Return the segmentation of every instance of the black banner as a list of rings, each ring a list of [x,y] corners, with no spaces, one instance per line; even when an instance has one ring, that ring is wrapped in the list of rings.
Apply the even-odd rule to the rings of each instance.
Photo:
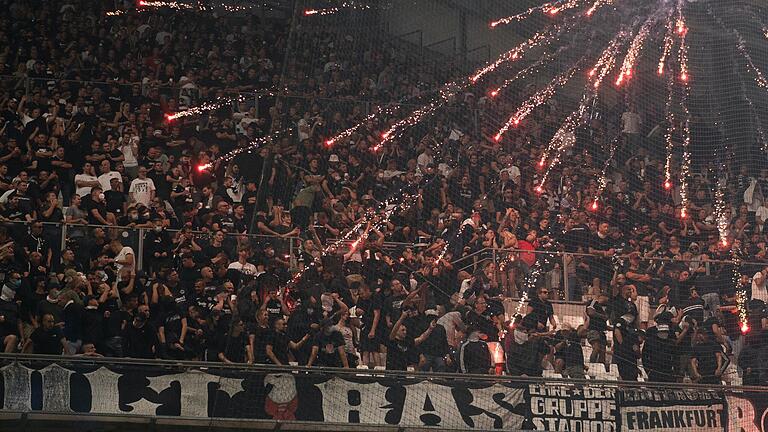
[[[687,432],[706,432],[723,431],[727,424],[727,413],[725,409],[725,402],[721,392],[712,391],[645,389],[623,389],[618,392],[622,426],[622,430],[626,431]]]
[[[434,426],[463,429],[473,428],[514,430],[522,428],[526,415],[525,387],[485,382],[475,383],[464,380],[433,380],[375,377],[368,374],[337,376],[322,373],[290,372],[272,373],[228,370],[184,371],[174,373],[155,367],[142,368],[129,366],[94,367],[50,364],[40,368],[32,368],[15,362],[0,369],[2,380],[2,409],[26,412],[123,414],[177,416],[207,418],[268,419],[391,425],[410,427]]]
[[[617,385],[548,383],[532,384],[503,379],[469,380],[459,375],[454,379],[430,379],[379,374],[375,371],[340,374],[317,371],[273,371],[249,369],[181,368],[156,366],[71,364],[39,363],[10,363],[0,369],[0,407],[8,411],[71,414],[133,414],[141,416],[177,416],[202,419],[215,418],[278,420],[402,426],[408,428],[431,426],[448,429],[481,429],[592,432],[643,431],[708,432],[713,431],[766,432],[767,401],[763,394],[729,394],[726,399],[720,391],[662,390],[648,385],[642,388],[621,388]]]

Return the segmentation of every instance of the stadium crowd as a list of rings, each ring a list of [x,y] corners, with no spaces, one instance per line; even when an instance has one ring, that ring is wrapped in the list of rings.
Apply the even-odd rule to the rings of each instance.
[[[768,264],[764,224],[768,216],[768,171],[740,167],[727,177],[727,242],[721,242],[712,196],[717,182],[713,165],[699,165],[691,172],[689,213],[683,218],[678,184],[664,188],[664,161],[642,115],[629,103],[614,123],[591,122],[573,137],[575,144],[541,194],[534,189],[543,174],[536,164],[558,125],[555,106],[544,107],[498,143],[490,137],[505,103],[471,92],[460,93],[443,113],[372,152],[389,124],[413,108],[409,105],[374,117],[349,137],[327,146],[328,140],[386,104],[422,98],[456,71],[430,67],[403,54],[408,49],[367,34],[334,33],[308,22],[293,30],[287,19],[232,18],[229,26],[193,13],[156,11],[109,16],[87,1],[48,2],[3,0],[0,27],[2,79],[0,153],[0,335],[6,352],[176,359],[337,367],[384,366],[388,369],[492,373],[496,366],[488,343],[500,342],[506,354],[506,374],[541,376],[545,367],[572,377],[584,377],[586,363],[616,362],[622,379],[637,380],[641,362],[650,380],[719,383],[730,361],[737,361],[746,384],[766,383],[764,321]],[[325,247],[361,220],[367,211],[404,192],[419,194],[418,202],[388,219],[377,216],[336,249]],[[596,211],[590,211],[611,135],[638,149],[609,163],[608,183]],[[167,122],[166,115],[233,93],[262,94],[200,115]],[[551,300],[583,301],[584,324],[571,327],[555,317]],[[736,288],[747,291],[750,332],[740,333]],[[227,161],[220,156],[269,135],[265,145]],[[67,224],[65,247],[61,247],[62,223]],[[517,310],[512,298],[529,297]],[[480,251],[498,249],[491,261]],[[591,356],[585,360],[583,345],[591,346]]]

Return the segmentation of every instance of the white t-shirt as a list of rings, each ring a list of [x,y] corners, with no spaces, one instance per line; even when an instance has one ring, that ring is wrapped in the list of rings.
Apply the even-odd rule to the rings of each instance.
[[[110,171],[110,172],[100,175],[97,180],[98,180],[104,192],[111,190],[111,185],[110,183],[112,178],[117,178],[122,185],[122,176],[116,171]]]
[[[640,134],[641,117],[638,113],[630,112],[625,112],[622,116],[623,133],[632,134]]]
[[[417,162],[418,166],[423,167],[434,162],[434,158],[426,153],[421,153],[417,158]]]
[[[302,118],[297,123],[298,129],[299,141],[303,141],[309,139],[310,135],[311,127],[306,119]]]
[[[757,272],[753,277],[752,288],[752,299],[762,300],[764,302],[768,303],[768,283],[764,282],[762,286],[757,285],[754,281],[757,277],[762,277],[761,272]]]
[[[256,266],[252,264],[247,262],[244,265],[237,261],[235,261],[228,266],[228,269],[237,270],[245,274],[250,275],[256,275],[257,271]]]
[[[75,181],[76,191],[75,193],[81,197],[83,197],[90,194],[92,187],[89,186],[85,187],[77,187],[77,181],[85,181],[89,182],[98,181],[100,179],[95,176],[84,174],[76,174],[75,177]]]
[[[134,252],[132,248],[127,246],[124,246],[114,259],[115,260],[115,264],[117,271],[118,276],[123,268],[127,268],[132,269],[135,267],[133,266],[126,266],[116,262],[125,260],[126,256],[130,254],[134,256],[134,264],[135,266],[135,256]]]
[[[521,174],[520,169],[516,166],[512,165],[508,167],[503,169],[502,171],[507,171],[509,175],[510,180],[515,184],[519,184],[519,182]]]
[[[151,192],[156,190],[153,180],[148,178],[144,179],[136,178],[131,183],[129,189],[129,193],[133,194],[133,197],[137,203],[145,204],[145,206],[149,206],[152,199]]]
[[[121,150],[124,157],[123,165],[127,168],[135,167],[138,166],[138,161],[135,154],[133,153],[133,149],[131,141],[125,141],[121,147]]]

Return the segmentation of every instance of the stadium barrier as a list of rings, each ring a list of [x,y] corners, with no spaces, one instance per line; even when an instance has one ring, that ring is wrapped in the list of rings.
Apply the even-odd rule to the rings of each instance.
[[[131,418],[180,419],[217,422],[232,421],[254,428],[277,423],[310,426],[336,426],[335,430],[358,430],[362,427],[396,427],[400,430],[434,429],[445,430],[504,430],[633,431],[764,431],[768,414],[768,389],[763,388],[587,381],[470,375],[426,374],[377,370],[351,370],[116,359],[72,358],[3,355],[0,359],[2,387],[0,425],[10,414],[76,416],[82,419],[99,416],[127,416]]]

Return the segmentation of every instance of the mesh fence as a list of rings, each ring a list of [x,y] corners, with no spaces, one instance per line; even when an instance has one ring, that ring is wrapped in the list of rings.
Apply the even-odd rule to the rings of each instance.
[[[239,6],[213,2],[123,2],[94,9],[79,1],[53,18],[39,15],[28,5],[11,1],[5,28],[40,33],[29,18],[43,19],[62,31],[65,53],[12,36],[0,85],[4,121],[0,201],[5,222],[44,220],[52,252],[41,273],[46,294],[58,283],[107,313],[122,311],[128,328],[135,317],[148,312],[159,338],[147,356],[222,361],[504,374],[513,375],[763,385],[768,377],[763,366],[766,283],[765,198],[768,182],[762,118],[766,102],[766,11],[759,2],[609,0],[537,2],[392,1],[382,2],[295,1]],[[62,261],[57,241],[70,239],[73,230],[58,228],[65,218],[109,227],[81,232],[84,242],[71,244],[84,279],[107,276],[106,295],[92,299]],[[34,274],[24,253],[46,250],[27,227],[7,225],[14,254],[3,253],[5,281]],[[6,348],[34,350],[26,341],[44,316],[25,310],[24,328],[7,330]],[[118,273],[126,266],[123,246],[139,254],[144,288],[132,294]],[[205,338],[202,345],[188,346],[177,321]],[[82,351],[75,333],[69,333],[64,350]],[[93,188],[111,189],[113,171],[122,185],[102,197]],[[94,340],[96,352],[116,352],[103,338]],[[109,300],[111,283],[120,284],[116,305]],[[68,35],[83,30],[100,45]],[[37,299],[20,295],[22,309]],[[76,191],[85,198],[82,206],[72,200]]]

